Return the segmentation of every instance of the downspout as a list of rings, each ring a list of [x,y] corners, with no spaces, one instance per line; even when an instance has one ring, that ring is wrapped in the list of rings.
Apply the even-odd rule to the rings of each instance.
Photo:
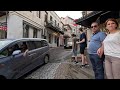
[[[6,30],[7,28],[5,38],[7,38],[7,29],[8,31],[7,19],[8,11],[6,11]]]

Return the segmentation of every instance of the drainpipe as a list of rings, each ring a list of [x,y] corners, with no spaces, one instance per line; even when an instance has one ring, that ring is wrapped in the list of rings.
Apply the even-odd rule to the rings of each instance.
[[[6,37],[7,39],[7,29],[8,31],[7,27],[8,29],[7,24],[7,19],[8,11],[6,11],[6,30],[7,28],[6,33],[5,39]]]

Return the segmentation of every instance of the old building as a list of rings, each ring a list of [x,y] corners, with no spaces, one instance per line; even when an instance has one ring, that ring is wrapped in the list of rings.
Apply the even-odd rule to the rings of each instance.
[[[51,45],[52,43],[52,46],[57,47],[55,46],[60,46],[64,44],[63,39],[63,34],[64,34],[63,30],[63,26],[64,26],[60,19],[60,17],[53,11],[50,11],[46,12],[46,18],[45,22],[46,26],[45,24],[45,30],[47,30],[47,37],[48,35],[47,40],[48,40]]]
[[[72,17],[66,16],[65,18],[61,17],[61,21],[63,22],[65,30],[64,28],[64,42],[66,46],[67,42],[68,41],[72,40],[71,37],[72,39],[71,34],[74,33],[77,35],[78,39],[80,34],[78,29],[80,28],[80,25],[75,24],[74,19],[70,18]]]
[[[64,44],[62,40],[63,40],[63,33],[64,35],[63,29],[63,25],[60,20],[60,19],[54,11],[0,11],[0,24],[2,28],[0,30],[0,38],[17,38],[15,39],[20,38],[43,38],[47,39],[50,44],[50,45],[54,47],[59,46]],[[6,24],[7,27],[5,27]],[[4,26],[4,29],[3,27]]]

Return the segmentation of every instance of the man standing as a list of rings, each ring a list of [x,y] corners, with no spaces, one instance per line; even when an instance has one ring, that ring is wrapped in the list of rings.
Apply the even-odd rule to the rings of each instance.
[[[76,43],[79,44],[80,44],[80,51],[82,62],[81,68],[83,68],[88,65],[88,63],[86,59],[85,58],[85,54],[84,53],[85,49],[87,46],[87,41],[86,34],[84,33],[82,28],[79,28],[80,34],[80,41]]]
[[[104,55],[102,51],[101,50],[101,53],[99,49],[104,46],[103,45],[102,43],[106,36],[106,34],[105,33],[100,31],[99,24],[97,22],[93,22],[91,25],[91,27],[93,34],[91,37],[88,50],[90,60],[92,64],[93,70],[95,75],[95,79],[104,79],[104,68],[103,67]]]

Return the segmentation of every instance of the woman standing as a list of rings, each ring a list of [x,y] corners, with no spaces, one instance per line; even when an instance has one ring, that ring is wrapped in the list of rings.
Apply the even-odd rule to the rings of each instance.
[[[105,61],[105,68],[107,79],[120,79],[120,30],[118,30],[118,26],[119,26],[117,21],[116,20],[116,19],[111,18],[107,20],[106,19],[105,25],[106,29],[110,32],[109,33],[103,42],[104,46]]]

